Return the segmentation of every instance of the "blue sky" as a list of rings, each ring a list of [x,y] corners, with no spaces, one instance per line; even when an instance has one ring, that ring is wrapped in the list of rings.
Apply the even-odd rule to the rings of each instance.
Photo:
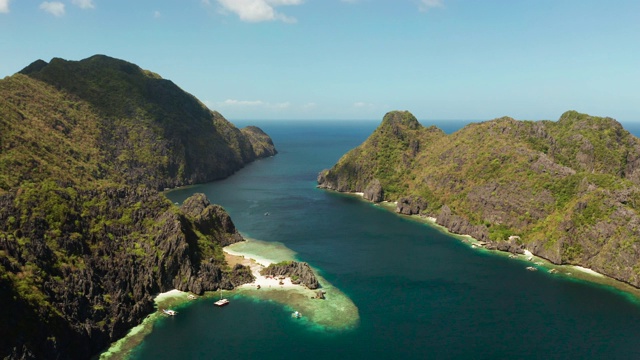
[[[380,119],[388,110],[409,110],[421,120],[463,119],[482,120],[508,115],[518,119],[555,119],[569,109],[600,116],[610,116],[623,122],[640,121],[640,0],[331,0],[53,0],[0,0],[0,77],[11,75],[35,60],[57,57],[75,61],[97,54],[103,54],[129,61],[172,81],[230,119]]]

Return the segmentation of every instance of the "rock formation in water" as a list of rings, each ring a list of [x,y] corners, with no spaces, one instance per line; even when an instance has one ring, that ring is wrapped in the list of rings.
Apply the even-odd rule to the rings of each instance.
[[[0,80],[0,302],[2,309],[0,332],[0,358],[35,359],[86,359],[94,356],[153,311],[152,295],[174,289],[200,293],[221,288],[227,289],[254,280],[249,268],[241,266],[230,268],[223,259],[222,246],[243,240],[223,208],[210,204],[203,194],[193,195],[178,208],[157,190],[223,178],[258,158],[274,155],[276,151],[270,138],[255,126],[240,130],[171,82],[127,62],[99,55],[77,62],[54,59],[49,63],[38,60],[17,74]]]
[[[313,271],[309,265],[305,262],[287,261],[270,265],[262,270],[260,274],[264,275],[281,276],[290,277],[293,284],[301,284],[310,289],[317,289],[319,285],[318,281]]]
[[[581,265],[638,287],[640,283],[640,140],[629,133],[615,120],[567,111],[556,121],[519,121],[506,117],[469,125],[449,136],[435,127],[424,127],[407,111],[395,111],[386,114],[381,124],[365,142],[342,157],[333,168],[321,172],[318,177],[319,187],[346,192],[364,192],[373,181],[379,182],[383,196],[371,200],[397,201],[397,211],[401,214],[430,216],[454,233],[470,235],[479,240],[487,241],[490,248],[516,252],[526,249],[557,264]]]

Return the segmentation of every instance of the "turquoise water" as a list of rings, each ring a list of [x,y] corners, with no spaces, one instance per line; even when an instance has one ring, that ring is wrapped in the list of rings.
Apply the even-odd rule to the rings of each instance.
[[[230,305],[222,309],[211,306],[214,299],[199,300],[180,309],[179,316],[161,319],[131,356],[135,359],[274,359],[293,358],[316,359],[441,359],[640,359],[640,307],[618,292],[601,286],[525,270],[522,262],[476,250],[428,226],[396,215],[351,196],[315,189],[317,172],[333,165],[342,154],[361,143],[379,122],[264,122],[256,123],[272,136],[280,153],[275,157],[258,161],[226,180],[175,191],[168,196],[174,201],[181,201],[195,192],[205,192],[211,201],[225,206],[242,234],[257,239],[280,242],[297,253],[297,258],[317,268],[326,279],[349,296],[359,309],[360,323],[355,329],[326,330],[290,317],[290,310],[276,303],[235,296]],[[459,127],[460,123],[436,123],[449,133]]]

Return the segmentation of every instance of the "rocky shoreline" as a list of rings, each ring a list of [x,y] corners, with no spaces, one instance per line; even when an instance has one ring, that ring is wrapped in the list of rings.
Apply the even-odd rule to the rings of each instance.
[[[319,187],[342,192],[362,192],[364,198],[375,203],[383,200],[397,202],[397,212],[407,215],[418,214],[435,218],[436,223],[456,234],[468,234],[491,248],[517,253],[526,249],[552,263],[583,266],[640,289],[640,204],[640,140],[628,132],[614,119],[567,111],[556,121],[520,121],[506,117],[479,123],[472,123],[451,134],[446,134],[433,126],[424,128],[409,111],[392,111],[385,115],[381,124],[362,144],[348,152],[330,169],[321,171],[317,179]]]
[[[407,200],[397,202],[381,201],[376,203],[366,198],[364,193],[358,192],[342,192],[329,189],[317,186],[328,191],[334,191],[342,194],[351,195],[362,199],[367,202],[379,206],[388,211],[400,216],[405,216],[415,221],[426,224],[445,233],[466,244],[473,249],[480,251],[489,251],[498,256],[506,256],[514,260],[523,262],[523,269],[529,266],[542,270],[547,273],[573,280],[579,280],[602,285],[621,291],[632,296],[636,302],[640,303],[640,289],[634,285],[599,272],[593,269],[575,264],[558,264],[536,252],[529,249],[515,236],[506,241],[496,242],[489,240],[481,240],[468,233],[455,232],[438,222],[438,218],[414,212],[407,213]],[[409,208],[415,205],[410,204]]]

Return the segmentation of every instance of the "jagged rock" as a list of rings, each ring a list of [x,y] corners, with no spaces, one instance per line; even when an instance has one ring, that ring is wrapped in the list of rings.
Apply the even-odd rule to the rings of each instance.
[[[367,186],[364,191],[363,197],[368,200],[376,203],[380,202],[384,200],[384,192],[381,184],[378,179],[373,179]]]
[[[524,254],[524,246],[521,242],[520,237],[516,236],[510,236],[508,240],[504,241],[490,242],[486,247],[487,249],[494,250],[498,250],[508,252],[515,254]]]
[[[49,229],[46,213],[34,212],[39,207],[35,202],[29,208],[33,210],[21,218],[22,210],[17,204],[38,199],[23,199],[20,194],[9,193],[0,196],[0,249],[4,254],[0,259],[0,263],[6,271],[17,273],[29,262],[44,270],[40,286],[62,317],[46,320],[46,324],[55,324],[40,332],[37,319],[48,314],[44,304],[31,314],[20,295],[6,293],[12,298],[6,305],[20,308],[14,313],[22,319],[34,319],[12,329],[29,328],[35,342],[27,343],[21,331],[5,334],[0,331],[0,338],[8,339],[17,352],[23,354],[23,347],[35,355],[26,358],[42,357],[46,354],[61,353],[73,358],[89,358],[136,325],[153,310],[153,295],[176,288],[198,294],[220,288],[230,289],[254,280],[249,268],[239,265],[227,272],[224,261],[203,255],[216,253],[213,249],[240,238],[235,227],[223,209],[210,204],[204,195],[200,194],[186,200],[184,208],[178,211],[156,192],[141,188],[118,187],[101,191],[91,190],[70,192],[61,198],[70,213],[87,213],[87,217],[68,216],[59,227],[62,231],[56,243],[33,236]],[[32,239],[21,249],[15,238],[6,234],[13,233],[14,227],[21,229],[21,236]],[[76,266],[59,265],[60,256],[75,256]],[[100,226],[92,225],[96,220],[90,214],[96,212],[106,219]],[[131,226],[123,226],[120,221],[125,212],[132,220]],[[69,255],[53,252],[51,246],[68,248]],[[153,219],[154,226],[147,228],[138,219]],[[7,349],[0,340],[0,357],[8,356]]]
[[[317,289],[319,286],[316,276],[310,266],[306,262],[286,261],[279,263],[270,265],[262,270],[260,274],[264,275],[281,276],[291,277],[293,283],[299,283],[310,289]]]
[[[454,215],[451,210],[446,204],[441,209],[439,214],[436,219],[436,223],[449,229],[452,233],[471,236],[476,239],[482,241],[489,241],[488,231],[486,227],[481,225],[472,225],[469,221],[462,217],[457,215]]]
[[[415,215],[420,214],[423,210],[427,208],[427,203],[421,197],[415,196],[404,197],[400,198],[397,202],[396,212],[401,214],[408,215]]]
[[[220,230],[224,233],[231,235],[230,237],[225,237],[221,239],[221,245],[226,246],[243,240],[232,221],[230,217],[222,207],[218,205],[212,205],[204,194],[200,193],[196,193],[189,198],[181,205],[181,209],[187,215],[193,219],[194,223],[200,232],[205,233],[209,233]]]

